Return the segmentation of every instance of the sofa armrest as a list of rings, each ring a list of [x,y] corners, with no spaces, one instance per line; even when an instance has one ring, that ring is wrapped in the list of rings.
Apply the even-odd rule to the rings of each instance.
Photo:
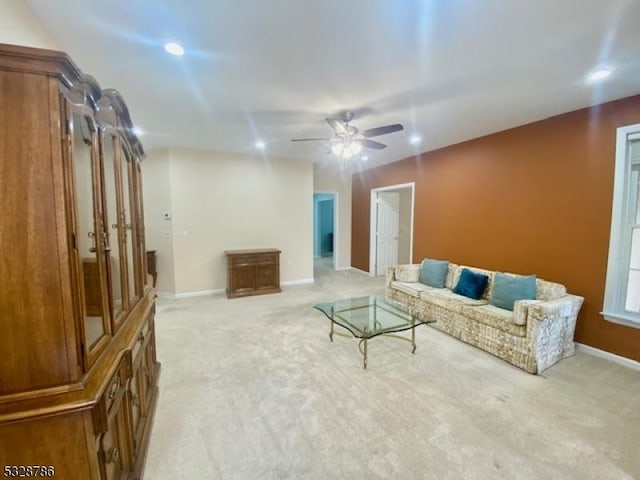
[[[580,309],[584,299],[581,297],[568,294],[564,296],[550,301],[542,301],[533,305],[529,306],[529,317],[537,320],[538,321],[552,321],[553,319],[572,316],[577,318],[577,314]]]
[[[419,264],[405,264],[401,265],[396,265],[388,267],[386,277],[386,285],[389,287],[392,281],[410,282],[418,282],[420,273],[421,265]]]
[[[573,355],[575,346],[573,339],[575,331],[577,316],[584,300],[583,297],[568,294],[563,297],[548,301],[544,301],[528,306],[529,311],[526,328],[526,335],[532,355],[535,359],[537,374],[541,373],[547,368],[563,358]]]
[[[389,266],[388,268],[387,266],[385,281],[385,285],[388,289],[390,287],[392,282],[396,280],[395,273],[395,267],[397,266]]]

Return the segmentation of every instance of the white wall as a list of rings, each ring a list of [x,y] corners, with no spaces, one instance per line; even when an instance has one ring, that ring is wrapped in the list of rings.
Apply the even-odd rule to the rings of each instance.
[[[156,261],[158,274],[157,287],[159,292],[174,294],[176,290],[174,266],[173,231],[173,220],[164,220],[164,212],[171,212],[170,159],[168,149],[148,151],[147,156],[142,163],[145,224],[146,233],[145,237],[147,250],[156,250]]]
[[[398,264],[406,264],[410,263],[411,229],[411,223],[412,191],[410,187],[398,190],[400,194],[399,215],[398,251]]]
[[[163,266],[159,256],[159,291],[177,295],[201,292],[219,291],[225,289],[227,284],[225,250],[252,248],[277,248],[281,250],[280,275],[282,283],[313,281],[313,172],[311,162],[274,159],[220,152],[179,149],[170,149],[162,152],[151,152],[143,164],[145,176],[145,215],[148,249],[171,245],[173,250],[173,272],[169,265]],[[161,238],[161,232],[170,225],[172,238],[170,242]],[[167,209],[171,210],[172,222],[162,221],[162,212]],[[170,278],[173,273],[174,284],[160,283],[163,274]],[[156,163],[158,171],[153,173],[152,161]]]
[[[335,199],[336,205],[335,210],[337,217],[337,228],[334,234],[334,240],[337,244],[334,248],[334,264],[336,269],[345,269],[350,268],[351,264],[351,171],[341,169],[337,163],[334,167],[325,165],[318,167],[314,170],[313,183],[313,192],[334,192],[338,194]]]
[[[0,0],[0,43],[14,44],[19,45],[51,49],[60,49],[59,45],[44,28],[36,18],[25,0]]]

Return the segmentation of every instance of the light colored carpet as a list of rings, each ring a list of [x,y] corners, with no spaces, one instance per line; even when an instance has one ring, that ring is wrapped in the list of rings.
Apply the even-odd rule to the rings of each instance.
[[[540,376],[532,376],[492,356],[429,327],[418,327],[416,355],[411,355],[409,343],[381,336],[369,342],[369,366],[363,371],[356,340],[339,336],[329,343],[329,320],[311,306],[318,302],[383,292],[383,281],[354,271],[331,272],[319,263],[314,285],[285,288],[282,294],[228,300],[221,295],[180,300],[159,300],[156,324],[158,355],[162,365],[160,396],[145,473],[145,480],[206,479],[242,480],[265,479],[614,479],[640,479],[640,373],[582,353],[561,362]]]

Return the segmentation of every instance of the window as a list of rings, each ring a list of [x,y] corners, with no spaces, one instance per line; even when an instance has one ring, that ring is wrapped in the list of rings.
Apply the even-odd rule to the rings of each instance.
[[[640,124],[618,128],[617,140],[612,219],[604,308],[603,314],[607,320],[634,326],[640,329]]]

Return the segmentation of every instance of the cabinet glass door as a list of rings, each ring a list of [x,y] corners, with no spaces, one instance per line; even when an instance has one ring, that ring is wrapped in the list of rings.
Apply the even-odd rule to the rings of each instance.
[[[157,278],[155,252],[147,252],[145,240],[146,236],[145,229],[143,197],[142,181],[141,162],[137,161],[135,165],[136,198],[138,227],[138,247],[141,257],[142,281],[143,289],[149,286],[155,286],[155,280],[152,276],[152,268]],[[153,262],[151,266],[147,263],[149,256],[153,256]]]
[[[79,113],[73,113],[72,122],[71,159],[73,169],[75,192],[75,240],[79,256],[79,280],[83,286],[84,317],[83,321],[84,339],[87,352],[98,350],[100,341],[109,332],[105,310],[104,294],[106,285],[101,274],[100,255],[103,250],[104,235],[98,213],[99,195],[95,187],[99,182],[99,177],[96,173],[97,159],[94,152],[97,138],[95,129],[90,119]]]
[[[122,213],[126,231],[125,241],[127,276],[127,288],[129,301],[132,307],[140,296],[140,291],[138,285],[137,279],[140,273],[138,267],[136,245],[136,226],[134,222],[136,208],[134,200],[135,185],[133,181],[133,165],[131,159],[123,145],[121,148],[121,159],[123,208]]]
[[[124,305],[124,299],[127,293],[124,289],[125,283],[123,276],[123,268],[124,264],[121,252],[123,250],[124,226],[119,213],[121,210],[118,199],[118,190],[121,183],[116,155],[117,141],[116,137],[107,132],[103,132],[102,144],[103,148],[104,202],[104,220],[108,236],[110,251],[108,256],[107,269],[109,273],[111,294],[112,323],[115,331],[123,319]]]

